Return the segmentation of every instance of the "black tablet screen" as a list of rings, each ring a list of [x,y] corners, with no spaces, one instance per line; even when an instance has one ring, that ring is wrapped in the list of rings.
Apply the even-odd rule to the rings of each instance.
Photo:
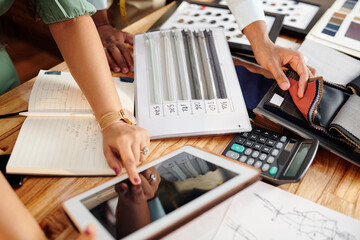
[[[121,181],[113,186],[83,200],[82,202],[110,233],[116,238],[121,238],[126,236],[146,225],[151,223],[213,189],[237,175],[236,173],[232,172],[185,152],[183,152],[159,164],[145,170],[140,174],[142,182],[141,186],[133,186],[128,179]]]

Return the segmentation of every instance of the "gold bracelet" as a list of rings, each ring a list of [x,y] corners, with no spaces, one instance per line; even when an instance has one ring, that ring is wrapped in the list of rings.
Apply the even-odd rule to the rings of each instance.
[[[119,3],[120,9],[120,13],[122,18],[126,25],[129,25],[127,20],[126,13],[125,4],[125,0],[120,0]]]
[[[121,121],[133,125],[131,124],[136,124],[135,120],[131,119],[131,116],[126,116],[130,114],[129,113],[125,113],[124,109],[120,109],[122,110],[114,112],[109,112],[103,115],[98,121],[99,126],[101,129],[102,130],[114,123]]]

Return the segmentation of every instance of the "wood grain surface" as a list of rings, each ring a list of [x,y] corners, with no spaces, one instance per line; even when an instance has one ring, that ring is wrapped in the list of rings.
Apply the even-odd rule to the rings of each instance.
[[[305,176],[299,183],[282,185],[280,188],[360,220],[360,174],[359,167],[354,166],[343,159],[322,148],[320,148],[312,165]],[[111,177],[27,177],[22,187],[16,190],[18,196],[38,222],[49,239],[73,239],[77,236],[77,232],[61,206],[64,201],[111,179]],[[190,145],[203,148],[208,151],[221,154],[234,135],[218,135],[214,136],[177,138],[151,141],[150,152],[145,163],[151,161],[185,145]],[[33,79],[0,97],[0,114],[22,111],[27,109],[30,92],[35,79]],[[0,119],[0,154],[11,153],[21,126],[25,118],[17,116],[13,117]],[[170,6],[168,5],[125,29],[133,34],[141,33],[147,30]],[[281,127],[258,115],[253,123],[286,134],[292,134]],[[69,69],[64,62],[51,69],[65,71]],[[125,76],[134,76],[130,74]]]

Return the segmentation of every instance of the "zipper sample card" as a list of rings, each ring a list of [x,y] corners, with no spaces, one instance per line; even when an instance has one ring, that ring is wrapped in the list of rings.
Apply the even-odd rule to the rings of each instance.
[[[135,45],[134,49],[135,61],[136,107],[136,114],[138,125],[148,130],[152,139],[158,138],[226,133],[250,131],[251,127],[245,104],[227,42],[222,29],[191,30],[187,29],[171,29],[146,33],[135,36]]]

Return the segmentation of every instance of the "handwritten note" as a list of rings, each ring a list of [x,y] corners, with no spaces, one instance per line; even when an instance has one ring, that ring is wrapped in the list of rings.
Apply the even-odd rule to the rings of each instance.
[[[98,126],[95,119],[91,118],[87,119],[73,118],[27,118],[22,127],[9,162],[7,166],[7,171],[13,173],[26,171],[33,174],[54,175],[114,175],[113,170],[109,167],[103,154],[102,141],[102,137]]]
[[[114,175],[114,171],[109,167],[103,154],[102,137],[98,126],[94,117],[73,118],[65,114],[69,112],[76,114],[77,113],[91,112],[90,106],[84,95],[69,72],[56,72],[56,74],[45,74],[48,72],[41,70],[38,76],[31,93],[29,104],[29,116],[31,112],[42,112],[44,117],[27,117],[21,129],[7,167],[7,172],[12,173],[43,175],[87,175]],[[134,84],[130,83],[120,82],[120,78],[114,78],[114,84],[124,107],[132,111],[134,110]],[[51,117],[45,114],[51,112]]]
[[[92,112],[89,104],[85,96],[80,89],[70,72],[61,72],[61,74],[44,74],[48,71],[41,70],[38,75],[31,93],[29,103],[29,111],[57,111],[61,112],[65,111],[78,112]],[[132,83],[121,82],[118,78],[113,78],[115,86],[123,106],[133,112],[134,106],[134,84]]]

